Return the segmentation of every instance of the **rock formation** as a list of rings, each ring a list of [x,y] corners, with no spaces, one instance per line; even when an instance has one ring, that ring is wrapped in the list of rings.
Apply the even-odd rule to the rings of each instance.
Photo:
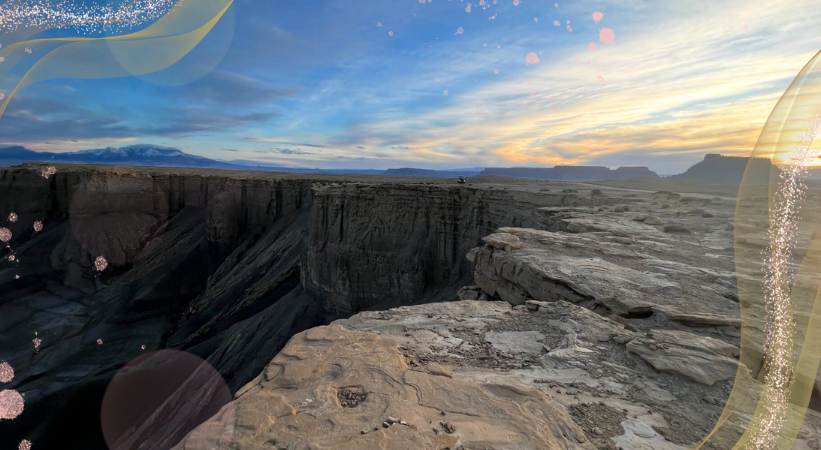
[[[559,204],[561,196],[486,186],[461,186],[449,181],[432,184],[371,179],[360,183],[344,177],[88,167],[66,166],[44,179],[41,166],[0,171],[0,213],[16,212],[20,220],[10,225],[17,261],[0,263],[0,299],[3,358],[19,370],[12,386],[26,393],[27,410],[17,421],[0,423],[0,445],[11,446],[19,436],[26,436],[46,447],[68,442],[82,448],[103,448],[99,425],[99,401],[108,382],[119,367],[145,352],[163,348],[185,349],[209,360],[234,391],[256,376],[292,335],[302,330],[362,310],[453,298],[459,287],[469,282],[473,272],[463,255],[484,235],[503,225],[535,226],[534,207]],[[110,264],[104,273],[94,272],[93,261],[103,255]],[[45,223],[42,233],[31,230],[35,219]],[[36,333],[41,342],[38,353],[31,346]]]
[[[179,448],[680,448],[696,442],[714,425],[737,372],[752,383],[758,371],[755,355],[738,358],[738,286],[755,278],[756,273],[735,271],[732,233],[761,252],[760,226],[744,222],[729,226],[736,202],[728,198],[531,181],[458,183],[396,179],[148,169],[59,167],[55,175],[44,179],[38,166],[0,171],[0,217],[14,210],[20,219],[10,225],[17,262],[0,262],[0,356],[16,369],[12,387],[25,394],[26,410],[16,421],[0,422],[0,445],[11,448],[24,436],[40,447],[106,448],[99,426],[101,399],[111,378],[123,365],[157,349],[174,348],[198,355],[219,373],[236,399],[178,443]],[[187,432],[184,419],[197,404],[175,399],[141,430],[141,448],[168,448]],[[799,434],[799,445],[818,449],[820,417],[811,414]],[[103,273],[94,272],[93,261],[102,254],[110,264]],[[35,219],[46,223],[41,233],[31,230]]]
[[[464,426],[487,419],[445,411],[457,441],[450,448],[528,448],[558,448],[556,437],[566,445],[632,449],[683,449],[696,443],[713,428],[734,382],[754,384],[757,368],[738,363],[739,326],[730,222],[734,204],[733,199],[666,192],[625,191],[566,186],[558,190],[567,206],[537,206],[537,225],[531,228],[503,227],[484,237],[466,256],[474,270],[474,283],[459,290],[461,301],[420,305],[360,314],[296,336],[260,377],[238,393],[236,400],[186,438],[177,449],[258,447],[267,440],[282,448],[345,445],[394,448],[394,439],[413,439],[414,445],[430,448],[443,429],[428,407],[466,400],[465,389],[444,389],[431,397],[418,388],[417,376],[391,375],[388,384],[392,390],[415,389],[418,395],[409,403],[396,395],[370,403],[373,394],[386,392],[379,368],[351,369],[358,377],[347,378],[347,368],[374,355],[361,351],[385,340],[402,355],[379,356],[387,367],[404,367],[422,377],[445,377],[442,387],[455,379],[485,386],[484,395],[470,394],[474,411],[505,410],[487,395],[502,386],[515,392],[534,387],[541,394],[527,394],[564,425],[566,416],[554,411],[563,408],[585,437],[580,440],[556,430],[538,436],[539,442],[519,440],[515,425],[507,425],[512,440],[502,443],[486,436],[493,428]],[[345,376],[301,383],[286,375],[293,364],[312,366],[321,362],[340,368]],[[811,410],[798,436],[797,448],[821,448],[821,415]],[[323,340],[345,342],[330,355],[309,356],[304,347],[321,335]],[[720,436],[710,448],[729,448],[747,423],[739,419],[735,432]],[[360,400],[352,410],[345,399],[331,395],[353,383]],[[531,415],[517,419],[533,429],[543,430]],[[394,433],[391,417],[413,425]],[[263,424],[239,426],[260,417],[270,418]],[[670,231],[670,224],[689,232]]]
[[[670,178],[691,182],[718,185],[738,186],[745,177],[747,183],[765,184],[769,183],[771,175],[777,177],[777,169],[771,164],[770,159],[727,156],[716,154],[707,154],[702,161],[696,164],[680,175],[676,175]]]

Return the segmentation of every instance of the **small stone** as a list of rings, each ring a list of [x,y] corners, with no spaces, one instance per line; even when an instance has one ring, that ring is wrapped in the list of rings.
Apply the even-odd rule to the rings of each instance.
[[[446,422],[440,422],[440,424],[442,428],[446,433],[451,434],[455,432],[456,430],[455,426],[449,422],[445,421]]]

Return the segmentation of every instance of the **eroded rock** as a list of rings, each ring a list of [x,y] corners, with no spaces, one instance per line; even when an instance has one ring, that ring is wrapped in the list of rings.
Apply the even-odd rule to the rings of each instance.
[[[180,449],[334,448],[343,449],[389,448],[393,449],[474,447],[519,448],[593,449],[585,435],[561,407],[537,389],[511,380],[492,381],[465,373],[455,377],[446,377],[411,365],[395,340],[372,332],[355,331],[339,325],[312,329],[295,336],[257,379],[241,390],[234,402],[224,408],[223,412],[201,426],[175,448]],[[346,397],[341,403],[338,391],[352,385],[357,385],[357,402],[353,408]]]
[[[712,385],[720,381],[734,378],[738,366],[737,357],[737,347],[720,340],[683,331],[673,330],[654,330],[646,335],[637,338],[627,343],[627,349],[638,355],[657,370],[676,373],[703,384]]]

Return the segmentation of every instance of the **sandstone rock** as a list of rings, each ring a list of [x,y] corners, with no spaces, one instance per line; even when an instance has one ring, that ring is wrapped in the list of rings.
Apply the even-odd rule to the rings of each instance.
[[[485,295],[482,291],[480,287],[475,285],[465,286],[461,288],[457,292],[457,298],[460,300],[477,300],[484,299]]]
[[[716,339],[676,330],[653,330],[645,336],[639,337],[627,343],[627,349],[638,355],[657,370],[676,373],[703,384],[712,385],[718,381],[734,378],[738,364],[734,356],[737,352],[737,347]]]
[[[662,225],[663,221],[659,218],[655,216],[647,216],[643,219],[643,223],[647,224],[648,225]]]
[[[710,386],[700,384],[674,373],[660,372],[641,362],[638,356],[626,351],[625,343],[634,339],[637,334],[587,308],[561,301],[539,302],[530,300],[528,304],[540,306],[537,311],[513,307],[503,302],[465,301],[426,304],[373,312],[364,312],[335,323],[347,329],[361,331],[392,339],[411,369],[433,376],[472,382],[476,385],[526,385],[538,389],[560,404],[593,445],[605,449],[621,444],[627,448],[672,448],[682,443],[695,442],[709,431],[731,386],[729,381]],[[449,422],[455,426],[455,435],[462,435],[464,425],[447,413],[426,426],[437,436],[448,435],[439,422]],[[402,411],[373,414],[372,423],[380,430],[388,415],[414,423]],[[519,351],[534,342],[541,342],[548,351]],[[706,395],[720,399],[719,404],[706,404],[700,399]],[[674,427],[679,431],[661,434],[647,430]]]
[[[312,193],[311,220],[302,268],[302,282],[309,292],[323,301],[323,307],[341,317],[369,308],[385,308],[428,301],[451,300],[460,286],[471,284],[472,266],[465,258],[469,251],[479,243],[481,238],[506,225],[536,226],[538,222],[535,211],[538,207],[560,204],[561,194],[540,194],[536,188],[503,190],[483,187],[479,185],[370,183],[359,182],[317,186]]]
[[[175,448],[190,450],[198,449],[265,448],[273,445],[282,448],[323,448],[354,449],[387,448],[398,449],[417,448],[496,447],[573,449],[578,448],[593,448],[563,409],[537,390],[522,384],[484,382],[465,374],[451,378],[432,375],[411,367],[394,340],[371,333],[350,330],[338,325],[313,329],[295,336],[258,378],[239,393],[236,400],[215,417],[195,430]],[[352,406],[339,404],[339,392],[354,387],[366,398]],[[430,423],[438,423],[443,432],[435,432]],[[446,412],[448,420],[442,421],[440,412]]]
[[[294,333],[355,311],[455,297],[457,290],[472,278],[472,266],[464,257],[486,234],[503,225],[536,226],[540,223],[539,207],[560,205],[563,195],[558,188],[546,193],[539,192],[544,183],[500,189],[490,183],[465,185],[361,178],[202,170],[59,166],[55,175],[45,180],[37,167],[19,167],[0,170],[0,215],[16,212],[20,218],[12,227],[20,263],[12,265],[0,260],[0,296],[4,358],[20,370],[13,386],[26,393],[27,413],[13,423],[0,423],[0,447],[16,446],[5,437],[26,435],[45,449],[70,442],[81,449],[102,447],[98,413],[75,413],[93,410],[116,369],[144,352],[167,347],[185,350],[207,359],[223,376],[232,392],[255,377]],[[102,254],[111,263],[103,275],[92,272],[92,261]],[[35,236],[32,231],[33,220],[44,220],[45,228]],[[31,342],[36,331],[43,344],[35,355]]]
[[[503,332],[490,332],[485,335],[485,339],[493,345],[493,347],[500,351],[514,353],[527,353],[540,354],[543,349],[543,345],[540,341],[544,339],[544,335],[537,331],[507,331]]]
[[[692,234],[691,230],[681,225],[677,224],[668,224],[663,227],[663,231],[667,233]]]
[[[651,227],[640,224],[639,234],[626,238],[628,227],[637,228],[631,219],[602,216],[595,218],[587,210],[551,214],[551,225],[563,222],[582,223],[587,221],[589,231],[579,233],[555,232],[534,229],[504,228],[486,238],[491,241],[499,239],[509,243],[514,235],[518,240],[517,248],[480,247],[474,256],[475,281],[490,298],[499,298],[514,304],[521,304],[530,299],[545,301],[565,300],[590,306],[601,305],[616,314],[629,318],[651,318],[664,321],[674,320],[694,326],[737,324],[738,317],[737,306],[733,300],[723,295],[728,288],[722,285],[717,290],[717,282],[734,279],[726,263],[705,258],[705,249],[697,242],[687,242]],[[726,271],[713,269],[718,264],[723,265]]]
[[[669,319],[692,327],[702,327],[725,326],[737,328],[741,326],[741,322],[740,318],[734,317],[723,317],[718,315],[708,314],[690,314],[677,312],[675,313],[669,314]]]
[[[731,228],[717,223],[733,214],[730,201],[718,198],[710,202],[710,226],[683,204],[707,205],[696,197],[603,189],[602,195],[587,195],[590,186],[565,185],[513,184],[500,189],[477,182],[469,186],[295,175],[77,167],[62,169],[47,182],[32,168],[0,170],[0,213],[16,209],[27,230],[34,218],[46,218],[46,228],[39,236],[15,229],[21,265],[0,264],[0,302],[5,349],[18,374],[12,386],[26,393],[27,411],[16,423],[0,423],[0,447],[17,445],[6,437],[26,435],[45,448],[71,443],[83,448],[98,448],[98,414],[88,414],[114,371],[145,348],[179,347],[208,359],[234,391],[264,372],[237,395],[237,400],[183,441],[185,448],[268,448],[292,445],[411,448],[504,446],[510,435],[519,448],[618,446],[626,448],[673,448],[693,444],[710,430],[730,389],[739,324],[736,281],[758,280],[758,272],[734,273]],[[506,300],[438,303],[362,313],[335,325],[297,335],[287,350],[271,360],[293,333],[357,311],[457,297]],[[738,239],[761,248],[760,224],[737,222]],[[111,257],[111,271],[92,278],[89,257],[99,252]],[[656,226],[673,222],[691,230],[691,234],[665,233]],[[44,340],[39,353],[32,353],[33,331]],[[614,205],[625,203],[630,209],[613,215]],[[166,442],[170,435],[156,435],[156,442]]]

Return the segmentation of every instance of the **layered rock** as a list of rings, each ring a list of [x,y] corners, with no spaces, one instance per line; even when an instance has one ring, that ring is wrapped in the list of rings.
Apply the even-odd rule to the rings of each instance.
[[[365,309],[387,307],[453,298],[457,288],[470,280],[473,271],[463,257],[483,236],[504,225],[533,226],[539,223],[534,208],[544,205],[559,204],[563,195],[539,195],[533,192],[470,186],[460,188],[455,185],[429,185],[344,183],[315,188],[307,251],[303,267],[303,283],[309,291],[325,301],[325,308],[342,316]]]
[[[723,185],[738,186],[743,180],[749,184],[760,184],[767,185],[770,181],[770,177],[778,177],[778,169],[766,158],[756,158],[729,156],[717,154],[706,154],[702,161],[689,168],[683,173],[672,177],[673,179],[697,183],[703,183],[715,185]]]
[[[731,210],[730,202],[699,198],[681,201],[672,209],[666,197],[646,194],[642,199],[634,195],[608,209],[597,207],[540,207],[543,229],[523,228],[503,228],[483,238],[485,245],[472,251],[469,256],[474,263],[476,282],[488,296],[519,305],[528,299],[551,301],[562,299],[625,318],[638,319],[635,326],[642,327],[660,323],[724,328],[721,332],[736,334],[733,330],[739,323],[730,231],[726,224]],[[686,230],[687,234],[671,232],[669,226],[674,224]],[[654,212],[658,222],[648,223],[648,213]],[[713,212],[704,217],[708,209]]]
[[[737,347],[720,340],[678,330],[655,330],[644,336],[632,340],[626,345],[629,351],[638,355],[655,369],[659,371],[676,373],[694,381],[707,385],[713,385],[717,382],[734,378],[736,374],[738,363],[737,359],[738,351]]]
[[[403,307],[377,312],[366,312],[296,335],[258,378],[239,391],[235,400],[185,438],[176,449],[287,448],[527,448],[683,449],[703,439],[718,418],[731,385],[728,379],[709,385],[672,371],[659,371],[630,349],[645,344],[648,337],[585,308],[565,301],[533,302],[515,308],[506,302],[460,301]],[[818,436],[807,426],[799,434],[798,448],[817,448]],[[704,352],[723,357],[731,351],[730,346],[707,338]],[[695,362],[700,356],[681,339],[675,345],[692,350]],[[710,448],[728,448],[733,441],[726,440]],[[821,417],[812,416],[812,423],[817,425]]]
[[[396,448],[522,448],[679,448],[697,442],[714,425],[737,372],[743,383],[758,384],[756,354],[737,362],[739,328],[737,284],[750,283],[756,272],[734,270],[732,231],[760,254],[762,236],[738,230],[760,230],[760,224],[740,222],[734,231],[728,224],[734,205],[732,199],[565,184],[521,182],[503,184],[357,179],[242,173],[82,168],[62,168],[47,181],[36,168],[0,171],[0,217],[12,209],[20,214],[13,243],[21,262],[0,264],[0,342],[18,375],[10,386],[25,392],[27,410],[17,421],[0,423],[0,445],[13,446],[25,435],[44,447],[105,448],[98,427],[100,398],[113,374],[125,363],[152,349],[179,348],[203,357],[222,377],[237,399],[187,437],[178,448],[376,447]],[[171,432],[151,432],[145,448],[168,447],[184,429],[164,410]],[[304,330],[361,311],[458,298],[484,300],[426,304],[361,314],[323,328]],[[814,415],[799,433],[801,446],[817,447]],[[93,257],[102,254],[111,260],[103,275],[92,272]],[[34,219],[46,219],[46,230],[36,234],[29,230]],[[31,348],[35,330],[43,341],[38,353]],[[191,412],[181,406],[179,418]]]
[[[594,448],[566,412],[543,393],[523,383],[486,379],[481,374],[455,373],[437,363],[418,363],[405,347],[414,338],[398,340],[389,335],[359,331],[340,325],[312,329],[295,336],[257,379],[239,392],[236,400],[190,435],[176,449],[332,448],[343,449],[387,448],[545,448],[566,449]]]
[[[184,349],[204,358],[219,371],[233,391],[257,375],[291,336],[302,330],[363,309],[452,297],[472,272],[462,256],[484,234],[501,225],[534,226],[536,206],[557,205],[564,194],[542,195],[536,190],[457,185],[454,180],[432,184],[365,179],[356,182],[336,177],[150,169],[60,167],[51,178],[44,178],[39,167],[0,170],[0,218],[15,211],[20,219],[11,225],[18,262],[0,262],[0,299],[3,358],[19,371],[12,386],[26,393],[27,411],[18,421],[0,423],[0,445],[13,446],[25,435],[46,447],[63,443],[85,448],[104,447],[98,426],[99,400],[116,369],[144,352],[165,348]],[[93,260],[103,255],[110,264],[103,274],[94,272]],[[36,234],[32,229],[33,220],[44,220],[45,230]],[[43,342],[36,353],[31,343],[35,335]]]

